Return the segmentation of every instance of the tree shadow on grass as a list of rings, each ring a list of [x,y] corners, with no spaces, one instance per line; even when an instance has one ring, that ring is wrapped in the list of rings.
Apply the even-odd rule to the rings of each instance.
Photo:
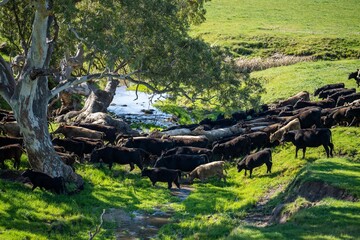
[[[316,206],[306,209],[301,210],[293,216],[291,220],[283,224],[279,224],[266,227],[257,227],[244,224],[234,230],[227,239],[305,239],[310,237],[319,239],[330,238],[343,238],[346,234],[346,238],[355,239],[360,235],[360,210],[359,203],[349,203],[339,202],[339,206],[330,206],[326,204]]]
[[[120,208],[128,212],[139,209],[142,199],[146,199],[149,202],[159,196],[167,201],[171,201],[172,197],[167,189],[149,189],[144,187],[150,187],[150,183],[140,180],[139,172],[129,173],[126,170],[120,169],[115,170],[120,172],[117,177],[111,179],[112,173],[107,169],[102,169],[87,173],[96,175],[96,184],[84,175],[84,190],[74,195],[58,195],[38,189],[31,191],[31,187],[18,183],[9,182],[0,180],[0,212],[1,216],[0,223],[0,228],[5,229],[7,234],[21,238],[32,238],[57,239],[82,239],[88,237],[88,232],[94,229],[100,222],[99,218],[103,209]],[[98,236],[106,239],[111,237],[114,232],[111,223],[104,223],[103,229]],[[104,178],[104,185],[100,180]],[[7,237],[0,232],[0,237],[3,236]]]

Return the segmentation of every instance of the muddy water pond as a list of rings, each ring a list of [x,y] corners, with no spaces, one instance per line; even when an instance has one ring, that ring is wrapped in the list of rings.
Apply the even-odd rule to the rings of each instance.
[[[169,211],[163,212],[159,207],[154,209],[154,212],[150,214],[139,211],[134,211],[129,213],[121,209],[111,208],[107,210],[103,217],[105,222],[111,222],[116,224],[116,228],[115,235],[116,239],[121,240],[149,239],[156,238],[158,232],[160,228],[164,225],[172,222],[171,218],[174,213],[173,211]],[[191,186],[183,185],[181,189],[172,189],[170,192],[171,195],[176,196],[182,201],[186,199],[189,195],[193,189]]]
[[[148,124],[152,124],[157,126],[166,127],[171,126],[176,124],[170,121],[172,115],[163,112],[153,106],[153,103],[165,99],[163,96],[157,95],[152,96],[144,92],[139,92],[127,90],[125,86],[121,86],[117,88],[114,98],[112,102],[108,108],[108,111],[114,113],[118,117],[123,119],[129,123]]]

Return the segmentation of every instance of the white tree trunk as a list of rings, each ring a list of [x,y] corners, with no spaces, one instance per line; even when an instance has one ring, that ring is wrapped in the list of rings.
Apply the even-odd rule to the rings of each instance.
[[[51,50],[49,47],[48,28],[51,21],[51,8],[52,4],[50,0],[33,1],[34,6],[36,10],[33,24],[32,41],[31,47],[26,58],[25,64],[16,83],[10,68],[2,58],[0,58],[0,93],[12,108],[24,138],[25,147],[27,151],[30,165],[34,170],[46,173],[53,177],[60,176],[64,177],[66,181],[75,182],[80,189],[83,185],[82,177],[77,174],[68,166],[64,164],[54,151],[48,130],[47,119],[47,107],[50,92],[48,88],[48,81],[47,77],[37,73],[47,69],[50,61]]]

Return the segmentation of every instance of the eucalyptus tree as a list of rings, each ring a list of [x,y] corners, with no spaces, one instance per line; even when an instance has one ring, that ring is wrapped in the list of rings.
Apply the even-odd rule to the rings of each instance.
[[[200,100],[230,106],[245,104],[252,100],[251,93],[258,90],[259,85],[257,81],[237,76],[234,70],[229,55],[218,47],[211,47],[199,39],[191,38],[187,33],[191,24],[202,22],[205,18],[204,0],[98,0],[61,0],[57,1],[47,0],[2,0],[0,4],[1,27],[0,32],[2,37],[7,39],[18,56],[23,56],[23,62],[17,69],[1,56],[0,61],[0,94],[12,108],[22,132],[31,167],[36,170],[47,173],[52,176],[62,176],[68,181],[73,181],[80,187],[83,182],[81,177],[73,172],[71,168],[63,164],[53,149],[47,125],[48,103],[63,91],[75,85],[99,79],[122,80],[145,86],[155,93],[167,93],[174,99],[182,95],[192,101]],[[75,51],[77,46],[78,54],[70,58],[70,53]]]

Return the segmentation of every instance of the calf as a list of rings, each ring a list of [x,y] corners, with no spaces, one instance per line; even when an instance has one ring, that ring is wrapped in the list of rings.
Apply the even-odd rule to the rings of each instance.
[[[54,178],[44,173],[31,170],[33,169],[29,169],[22,173],[23,178],[24,177],[30,178],[29,179],[32,184],[33,184],[32,191],[37,187],[39,187],[42,191],[44,187],[47,190],[53,191],[58,194],[64,193],[65,191],[65,185],[63,177],[54,177]]]
[[[108,147],[103,147],[99,149],[94,149],[92,153],[91,154],[90,162],[94,162],[92,163],[98,162],[101,160],[105,163],[109,165],[109,169],[111,169],[113,164],[113,163],[124,164],[129,164],[130,166],[130,170],[131,172],[134,168],[134,164],[138,166],[141,170],[143,168],[142,165],[142,152],[138,149],[122,147],[114,147],[106,146]]]
[[[341,106],[342,106],[346,103],[350,103],[356,100],[360,99],[360,93],[355,93],[347,95],[343,96],[340,96],[337,101],[336,106],[336,107]]]
[[[251,149],[251,142],[249,138],[245,136],[240,136],[235,138],[224,143],[220,143],[215,145],[212,150],[214,156],[221,157],[221,159],[227,158],[228,159],[236,158],[249,153]]]
[[[102,132],[97,131],[88,129],[86,128],[74,126],[61,125],[58,129],[53,132],[54,134],[61,133],[67,138],[76,137],[82,137],[96,139],[103,139],[103,138],[105,134]]]
[[[331,89],[340,88],[344,88],[345,86],[345,84],[343,83],[337,83],[333,84],[329,84],[321,87],[315,90],[314,95],[315,96],[319,95],[320,92]]]
[[[296,146],[296,151],[295,158],[297,158],[299,149],[303,149],[303,158],[305,158],[306,147],[317,147],[323,145],[324,148],[328,157],[333,155],[333,148],[334,146],[332,142],[331,131],[327,128],[314,128],[316,129],[310,128],[312,129],[303,129],[290,131],[285,133],[282,138],[280,142],[291,142]],[[328,150],[330,146],[330,151]]]
[[[172,182],[174,182],[176,186],[180,189],[180,187],[179,180],[181,176],[181,172],[180,170],[176,170],[163,168],[159,168],[147,169],[147,168],[142,170],[142,172],[141,176],[144,177],[146,176],[149,177],[154,187],[155,186],[156,182],[167,182],[168,184],[168,189],[172,189]]]
[[[202,164],[208,163],[208,159],[206,155],[205,154],[197,155],[177,154],[178,155],[164,156],[163,156],[157,159],[154,166],[156,168],[160,167],[164,167],[170,169],[175,169],[180,170],[184,172],[190,172],[196,168],[198,166]]]
[[[266,164],[267,168],[267,173],[271,173],[272,163],[272,155],[271,150],[268,148],[247,156],[242,159],[237,165],[238,172],[241,172],[244,168],[245,170],[245,177],[246,175],[246,171],[250,169],[250,177],[251,179],[253,169],[260,166],[264,164]]]
[[[22,148],[20,144],[13,144],[1,147],[0,148],[0,162],[2,163],[2,167],[4,170],[5,166],[4,161],[7,159],[14,159],[14,165],[12,166],[18,170],[20,166],[21,156],[24,150]]]
[[[224,182],[226,182],[226,178],[223,172],[224,172],[224,166],[225,162],[223,161],[214,161],[216,162],[212,162],[205,164],[201,165],[195,168],[189,175],[189,180],[191,183],[194,179],[195,178],[199,178],[202,183],[206,178],[207,178],[215,176],[219,176],[219,180],[224,179]]]

